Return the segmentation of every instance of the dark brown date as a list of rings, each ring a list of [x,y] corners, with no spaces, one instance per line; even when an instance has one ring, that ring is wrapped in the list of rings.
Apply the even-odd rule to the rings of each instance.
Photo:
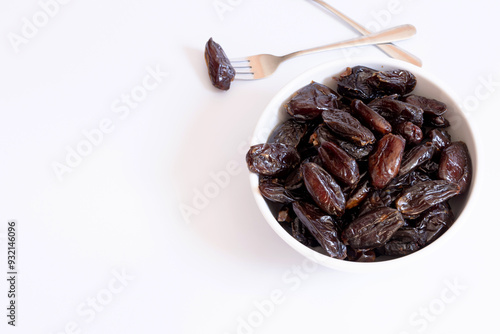
[[[347,153],[356,160],[361,160],[365,158],[370,154],[373,149],[373,145],[369,144],[364,146],[358,146],[350,142],[339,139],[335,137],[335,136],[325,123],[323,123],[318,126],[310,137],[309,143],[318,148],[323,142],[331,142],[335,143],[343,149]]]
[[[325,111],[322,115],[324,120],[328,127],[332,130],[334,134],[359,146],[364,146],[375,142],[375,137],[372,132],[361,124],[358,120],[348,113],[340,110],[336,110],[332,111]]]
[[[410,145],[414,145],[418,144],[422,141],[423,137],[423,133],[420,127],[412,123],[407,121],[399,122],[394,124],[394,133],[401,135],[406,141]]]
[[[446,128],[450,126],[450,124],[448,120],[442,116],[434,116],[432,117],[425,117],[424,121],[424,125],[429,127],[438,128]]]
[[[294,238],[306,246],[311,247],[315,247],[319,245],[318,241],[316,239],[312,234],[310,231],[302,222],[298,217],[296,217],[291,224],[291,233]]]
[[[224,90],[229,90],[231,83],[234,79],[236,73],[228,58],[223,50],[220,45],[215,42],[210,38],[205,47],[205,51],[204,55],[209,75],[212,85],[219,89]]]
[[[297,151],[294,147],[283,144],[275,143],[269,144],[260,144],[252,146],[247,153],[246,158],[247,165],[250,171],[265,176],[274,176],[292,170],[300,161],[300,157]]]
[[[284,186],[280,184],[276,181],[268,178],[261,178],[259,182],[259,190],[263,197],[273,202],[281,203],[285,204],[290,203],[297,199],[287,190],[286,190]]]
[[[338,79],[338,86],[337,90],[339,94],[345,97],[353,99],[369,100],[374,98],[378,96],[371,85],[367,81],[370,77],[374,75],[377,71],[367,67],[361,66],[356,66],[352,68],[348,67],[345,72],[340,75]]]
[[[403,95],[410,93],[415,88],[416,82],[416,78],[411,72],[404,70],[379,71],[363,66],[356,66],[351,68],[348,67],[345,72],[340,75],[338,79],[338,92],[343,96],[353,99],[360,99],[366,101],[374,98],[392,94]]]
[[[385,244],[391,237],[404,223],[404,219],[399,211],[395,209],[386,207],[383,207],[372,211],[356,219],[344,229],[342,236],[342,240],[351,247],[357,249],[371,249],[379,247]]]
[[[306,163],[301,166],[305,185],[309,193],[318,206],[329,215],[340,216],[344,213],[345,207],[345,197],[340,187],[329,173],[315,163]]]
[[[374,250],[357,249],[347,246],[347,258],[349,261],[360,262],[374,262],[376,258],[376,254]]]
[[[326,215],[314,205],[304,202],[293,202],[293,210],[302,223],[311,233],[327,253],[329,255],[334,258],[343,259],[347,256],[346,251],[346,247],[340,240],[339,235],[338,226],[331,216]]]
[[[403,175],[408,173],[414,170],[421,165],[426,162],[430,160],[433,156],[435,151],[435,147],[429,142],[428,142],[414,147],[408,151],[404,154],[399,174]]]
[[[394,200],[390,193],[381,190],[377,190],[373,189],[368,195],[366,199],[362,203],[359,208],[358,216],[364,215],[378,208],[385,207],[389,207]]]
[[[279,143],[297,147],[305,135],[307,131],[307,125],[303,123],[300,123],[292,119],[290,119],[279,125],[274,129],[269,138],[268,143]]]
[[[420,127],[422,126],[424,119],[423,114],[423,110],[419,107],[391,98],[379,98],[381,99],[376,99],[370,102],[368,106],[374,110],[390,122],[394,122],[394,123],[407,121],[411,122]]]
[[[333,90],[326,86],[312,81],[310,84],[298,90],[287,104],[285,104],[285,109],[291,117],[298,121],[305,121],[312,120],[321,116],[321,113],[326,110],[332,110],[337,107],[337,103],[338,95]]]
[[[369,180],[365,180],[364,182],[360,182],[357,187],[353,190],[349,198],[346,203],[346,209],[352,209],[357,206],[361,204],[367,197],[371,189],[370,185]]]
[[[438,174],[440,179],[455,183],[460,187],[460,193],[464,193],[468,188],[471,182],[472,174],[472,166],[470,156],[466,144],[460,141],[453,142],[442,151],[440,160]]]
[[[398,70],[386,71],[381,71],[377,72],[373,75],[367,79],[368,83],[377,93],[377,95],[381,96],[395,94],[402,96],[407,94],[413,91],[416,85],[417,81],[415,76],[411,72],[404,70],[396,69]]]
[[[405,141],[401,136],[392,134],[387,134],[378,141],[375,152],[371,154],[368,160],[368,169],[373,187],[378,189],[382,189],[398,174],[402,160],[405,146]]]
[[[420,249],[425,243],[425,235],[421,229],[415,228],[406,228],[402,227],[394,233],[389,241],[383,246],[381,251],[384,255],[393,256],[402,256],[410,254]]]
[[[403,98],[403,101],[419,107],[423,110],[425,115],[434,116],[439,116],[443,114],[447,111],[447,107],[445,103],[438,101],[434,99],[430,99],[425,97],[411,94]]]
[[[341,148],[332,142],[323,142],[319,149],[319,154],[326,169],[337,180],[343,184],[349,186],[355,185],[359,180],[360,176],[358,166],[355,160]]]
[[[313,145],[314,147],[318,147],[324,142],[336,142],[337,139],[329,129],[326,124],[322,123],[317,127],[311,135],[309,139],[309,143]]]
[[[451,137],[447,131],[442,129],[433,129],[427,133],[427,137],[434,146],[439,153],[451,143]]]
[[[404,190],[401,195],[396,201],[396,208],[407,216],[413,216],[418,215],[433,206],[442,202],[446,201],[459,193],[460,189],[457,184],[443,180],[429,180],[431,181],[420,182],[411,187]]]
[[[392,132],[392,128],[391,124],[380,115],[361,101],[362,100],[353,100],[351,104],[351,109],[354,115],[364,123],[367,127],[373,131],[383,135],[387,134]]]
[[[444,202],[436,205],[432,207],[420,215],[416,225],[423,235],[423,240],[426,245],[431,243],[437,239],[440,236],[452,225],[454,220],[454,216],[448,203]]]

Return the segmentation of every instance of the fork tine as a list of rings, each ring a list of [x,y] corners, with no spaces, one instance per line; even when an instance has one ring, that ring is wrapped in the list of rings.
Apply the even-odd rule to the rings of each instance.
[[[235,78],[233,79],[238,80],[253,80],[254,78],[254,73],[252,72],[236,72]]]
[[[231,63],[244,62],[249,62],[251,61],[247,58],[249,57],[243,57],[241,58],[235,58],[229,59]]]

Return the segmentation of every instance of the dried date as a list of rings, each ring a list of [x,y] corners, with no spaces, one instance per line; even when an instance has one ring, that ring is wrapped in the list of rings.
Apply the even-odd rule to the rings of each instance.
[[[381,251],[384,255],[393,256],[402,256],[410,254],[420,249],[425,243],[425,235],[422,230],[417,228],[413,228],[403,227],[396,231],[392,236],[388,242],[382,247]]]
[[[351,104],[351,109],[354,115],[358,117],[367,127],[373,131],[383,135],[387,134],[392,132],[392,128],[391,124],[380,115],[361,101],[362,100],[353,100]]]
[[[423,110],[419,107],[391,98],[379,98],[381,99],[376,99],[370,102],[368,106],[378,113],[390,122],[394,122],[395,123],[408,121],[413,123],[418,126],[421,127],[424,121]]]
[[[261,178],[259,182],[259,190],[263,197],[273,202],[282,203],[286,204],[295,201],[296,199],[284,186],[280,184],[275,180],[267,178]]]
[[[430,160],[433,156],[435,151],[435,147],[429,142],[414,147],[408,151],[404,154],[403,159],[399,173],[402,175],[406,174],[414,170],[421,165],[426,162]]]
[[[323,142],[319,149],[319,155],[327,171],[343,184],[349,186],[355,185],[359,181],[360,175],[358,166],[355,160],[341,148],[332,142]]]
[[[395,209],[386,207],[382,207],[364,215],[358,218],[348,225],[342,234],[342,239],[344,243],[355,249],[371,249],[379,247],[385,244],[391,237],[404,223],[404,219],[399,211]]]
[[[360,182],[356,188],[352,191],[351,195],[347,201],[346,204],[346,209],[352,209],[356,207],[362,203],[367,197],[371,190],[370,184],[369,180],[365,180],[364,182]]]
[[[205,47],[205,51],[204,55],[209,75],[212,85],[219,89],[224,90],[229,90],[231,83],[234,79],[236,73],[228,58],[220,45],[215,42],[210,38]]]
[[[354,99],[369,100],[374,98],[378,96],[370,84],[367,80],[377,72],[376,70],[363,66],[356,66],[352,68],[348,67],[344,73],[342,73],[338,79],[338,93],[343,96]]]
[[[464,193],[468,188],[471,182],[472,174],[472,166],[470,156],[466,144],[460,141],[452,143],[445,148],[441,154],[438,172],[440,179],[456,183],[460,188],[460,193]]]
[[[337,103],[338,95],[330,88],[324,85],[314,82],[298,90],[287,104],[285,104],[285,109],[291,117],[298,121],[308,121],[320,117],[322,112],[326,110],[332,110],[337,107]]]
[[[441,116],[447,111],[447,107],[445,103],[438,101],[434,99],[430,99],[422,96],[412,94],[405,97],[403,101],[419,107],[423,110],[425,115],[434,116]]]
[[[332,111],[325,111],[322,115],[324,120],[328,127],[332,130],[334,134],[359,146],[364,146],[375,142],[375,137],[372,132],[361,124],[358,120],[348,113],[340,110],[336,110]]]
[[[246,158],[247,165],[250,171],[265,176],[274,176],[292,170],[300,161],[300,157],[297,151],[294,147],[288,145],[276,143],[269,144],[260,144],[252,146],[247,153]]]
[[[372,183],[373,186],[378,189],[382,189],[398,174],[402,160],[405,146],[405,141],[400,135],[387,134],[378,141],[376,151],[368,158],[368,168]]]
[[[406,141],[410,145],[414,145],[418,144],[422,141],[423,137],[423,133],[420,127],[408,121],[401,122],[396,122],[394,125],[394,133],[401,135]]]
[[[404,214],[408,216],[413,216],[418,215],[433,206],[442,202],[446,201],[459,193],[460,189],[457,184],[443,180],[429,180],[431,181],[420,182],[411,187],[404,190],[401,195],[396,201],[396,208]]]
[[[340,216],[344,213],[345,207],[345,197],[340,187],[329,173],[315,163],[306,163],[301,166],[305,185],[309,193],[318,206],[329,215]]]
[[[416,225],[419,230],[423,236],[423,241],[425,245],[429,244],[436,240],[440,236],[452,225],[454,220],[454,216],[448,203],[444,202],[445,203],[440,203],[430,208],[426,212],[422,213],[418,220]]]
[[[415,76],[410,72],[405,70],[397,69],[398,70],[386,71],[381,71],[377,72],[373,75],[367,79],[369,84],[377,93],[377,95],[381,96],[395,94],[402,96],[407,94],[413,91],[416,85],[417,81]]]
[[[305,135],[307,131],[307,125],[303,123],[300,123],[292,119],[290,119],[277,126],[271,134],[269,138],[268,143],[278,143],[285,144],[290,146],[297,147]]]
[[[338,226],[331,216],[325,214],[318,208],[311,204],[304,202],[293,202],[293,209],[295,213],[300,220],[306,227],[326,252],[332,257],[340,259],[343,259],[347,256],[346,251],[346,247],[339,238]]]
[[[434,146],[439,153],[451,143],[451,137],[447,131],[442,129],[432,129],[427,133],[427,137]]]

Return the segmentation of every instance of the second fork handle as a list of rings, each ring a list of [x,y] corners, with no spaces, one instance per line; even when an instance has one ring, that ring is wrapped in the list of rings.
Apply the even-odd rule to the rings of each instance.
[[[281,57],[284,60],[303,55],[313,53],[356,46],[387,43],[400,40],[406,39],[416,34],[416,28],[412,25],[406,24],[368,35],[332,44],[299,51],[288,54]]]
[[[423,65],[420,59],[406,51],[393,44],[382,44],[376,46],[383,51],[388,55],[393,58],[402,60],[413,64],[420,67]],[[330,11],[339,17],[362,34],[367,35],[371,34],[371,32],[333,7],[321,0],[312,0]]]

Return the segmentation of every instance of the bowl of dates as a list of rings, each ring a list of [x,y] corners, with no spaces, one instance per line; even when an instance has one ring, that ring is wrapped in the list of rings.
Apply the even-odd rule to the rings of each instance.
[[[477,155],[473,132],[460,106],[441,82],[423,69],[397,60],[389,59],[380,61],[366,60],[330,62],[310,70],[288,83],[269,103],[258,122],[246,158],[252,190],[259,209],[271,227],[287,244],[310,260],[335,269],[358,272],[390,267],[426,256],[445,243],[466,220],[474,190]]]

